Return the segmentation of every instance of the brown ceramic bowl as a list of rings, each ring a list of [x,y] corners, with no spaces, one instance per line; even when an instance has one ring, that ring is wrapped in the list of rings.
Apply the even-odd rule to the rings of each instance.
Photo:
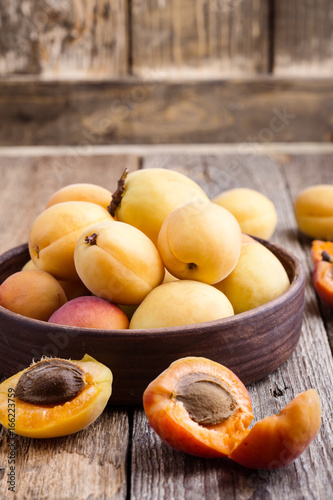
[[[305,273],[303,267],[297,258],[279,246],[263,240],[259,240],[277,256],[287,271],[291,285],[285,293],[266,304],[246,312],[224,319],[182,327],[163,328],[155,330],[98,330],[61,326],[27,318],[9,311],[0,306],[0,334],[1,338],[0,361],[0,371],[4,376],[9,376],[29,365],[34,358],[35,362],[44,355],[75,359],[81,359],[87,353],[111,368],[114,376],[113,389],[110,405],[141,404],[143,391],[150,382],[174,360],[187,356],[203,356],[225,365],[235,372],[244,383],[248,384],[263,378],[272,372],[288,359],[298,343],[301,329],[304,301]],[[26,244],[11,250],[0,256],[0,283],[11,274],[19,270],[30,259]]]

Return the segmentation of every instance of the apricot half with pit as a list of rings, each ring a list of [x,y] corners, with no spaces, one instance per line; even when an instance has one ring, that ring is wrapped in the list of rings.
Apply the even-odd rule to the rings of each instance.
[[[86,354],[80,361],[73,361],[56,358],[45,358],[4,381],[0,386],[0,423],[6,428],[19,435],[34,438],[49,438],[63,436],[82,430],[98,418],[103,411],[111,394],[112,376],[110,369]]]
[[[285,466],[298,457],[309,445],[319,431],[321,423],[321,407],[318,394],[313,388],[300,394],[277,415],[267,417],[257,422],[252,428],[248,429],[253,417],[250,398],[246,388],[234,373],[224,366],[205,358],[188,357],[176,361],[147,386],[143,396],[143,405],[150,425],[165,442],[177,450],[190,454],[203,457],[228,457],[242,465],[251,468],[273,469]]]

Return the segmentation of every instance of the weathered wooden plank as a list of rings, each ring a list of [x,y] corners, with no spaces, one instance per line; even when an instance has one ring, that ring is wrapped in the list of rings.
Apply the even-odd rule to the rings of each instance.
[[[51,145],[70,144],[82,147],[104,144],[209,143],[232,143],[245,142],[258,143],[307,141],[316,142],[331,142],[333,135],[333,88],[331,79],[266,79],[206,81],[169,83],[156,80],[147,81],[135,80],[130,82],[68,83],[24,81],[0,83],[0,145]]]
[[[219,498],[223,499],[236,498],[278,499],[285,498],[297,500],[301,498],[311,499],[330,498],[333,493],[330,469],[332,458],[332,425],[330,417],[333,409],[330,394],[333,377],[332,358],[327,339],[327,332],[321,317],[313,288],[309,282],[306,289],[305,318],[300,342],[290,359],[275,372],[265,379],[248,387],[253,404],[256,420],[277,412],[299,392],[314,387],[320,394],[323,410],[323,420],[321,432],[308,450],[294,463],[282,469],[274,471],[251,471],[226,460],[204,460],[183,455],[172,450],[162,443],[149,427],[142,411],[137,411],[134,418],[134,437],[132,451],[132,477],[131,484],[132,498],[166,498],[188,499]],[[292,202],[286,182],[280,169],[280,164],[286,157],[237,153],[237,154],[201,156],[187,155],[150,156],[145,158],[143,166],[171,168],[186,174],[201,184],[212,198],[223,190],[238,186],[251,187],[264,193],[275,203],[279,217],[278,228],[272,239],[297,255],[310,273],[306,251],[298,240],[298,233],[293,213]],[[314,155],[312,164],[314,169],[321,169],[321,162]],[[292,158],[288,166],[289,171],[295,166]],[[142,463],[146,466],[146,474],[142,473]],[[303,160],[301,156],[298,161],[300,166]]]
[[[78,182],[85,182],[98,184],[108,188],[112,191],[117,187],[117,181],[126,166],[131,172],[139,167],[139,158],[133,155],[105,156],[97,156],[81,155],[82,149],[78,148],[68,148],[67,154],[60,156],[44,156],[16,158],[0,157],[0,173],[1,177],[0,196],[0,249],[1,253],[28,240],[29,229],[34,219],[44,208],[48,200],[53,193],[65,185]]]
[[[268,0],[178,0],[170,2],[166,0],[135,0],[131,3],[132,37],[132,59],[133,73],[147,78],[151,73],[168,78],[174,76],[208,78],[215,76],[238,75],[246,75],[266,72],[268,68]]]
[[[279,75],[298,76],[303,75],[307,77],[312,76],[333,76],[333,3],[329,0],[304,1],[290,0],[279,0],[274,2],[274,74]]]
[[[0,76],[19,74],[34,74],[43,79],[55,78],[62,79],[74,78],[85,79],[100,79],[117,77],[128,74],[128,34],[127,0],[41,0],[37,1],[4,0],[0,6]]]
[[[36,440],[17,436],[13,439],[8,431],[1,427],[0,432],[0,490],[2,499],[44,499],[53,498],[58,500],[87,499],[124,500],[127,496],[127,454],[129,439],[129,424],[126,410],[109,408],[105,410],[99,419],[85,429],[75,434],[60,438]],[[8,490],[7,477],[9,469],[9,443],[11,443],[15,462],[15,497],[12,491]]]

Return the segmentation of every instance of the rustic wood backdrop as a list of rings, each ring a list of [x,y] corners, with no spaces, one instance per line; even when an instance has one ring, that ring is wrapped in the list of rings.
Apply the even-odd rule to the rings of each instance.
[[[329,0],[168,0],[24,0],[0,0],[0,145],[33,144],[77,144],[85,136],[93,137],[92,143],[243,142],[315,141],[328,142],[333,141],[333,2]],[[289,126],[269,133],[269,124],[276,108],[283,114],[283,107],[298,118]]]

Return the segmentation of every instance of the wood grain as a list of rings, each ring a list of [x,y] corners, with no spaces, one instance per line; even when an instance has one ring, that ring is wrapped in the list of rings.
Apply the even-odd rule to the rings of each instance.
[[[294,463],[278,471],[250,471],[224,459],[208,461],[183,455],[172,450],[162,443],[148,426],[147,421],[140,410],[134,414],[134,435],[139,441],[133,440],[132,457],[132,498],[140,499],[140,491],[146,492],[146,498],[170,498],[174,493],[177,500],[209,498],[253,498],[278,500],[282,498],[295,499],[305,498],[309,499],[328,498],[332,495],[333,487],[329,470],[333,458],[332,449],[332,425],[330,417],[333,407],[330,392],[333,376],[332,359],[327,340],[327,332],[321,317],[313,288],[308,284],[306,291],[305,319],[299,344],[291,358],[279,369],[262,381],[248,387],[253,404],[255,420],[280,411],[296,394],[311,387],[315,388],[320,394],[323,410],[323,420],[321,432],[309,449]],[[306,253],[298,238],[288,186],[279,165],[286,159],[282,156],[238,155],[184,156],[175,155],[146,157],[142,166],[147,167],[155,166],[173,168],[184,173],[189,173],[204,186],[209,196],[215,196],[223,190],[238,186],[248,187],[259,190],[273,201],[277,209],[279,220],[278,227],[273,239],[295,253],[305,265],[309,274]],[[320,160],[314,155],[312,169],[320,169]],[[301,168],[304,158],[300,156],[297,161],[300,165],[296,175],[303,176]],[[149,474],[142,474],[141,463],[149,466]],[[295,163],[291,162],[287,168],[292,169]],[[157,464],[163,464],[162,469]]]
[[[73,145],[79,149],[104,144],[219,143],[236,143],[240,142],[261,143],[306,141],[317,142],[331,142],[333,135],[333,90],[331,79],[310,79],[306,80],[274,79],[262,79],[179,82],[168,83],[157,80],[144,81],[138,80],[102,83],[65,83],[60,86],[57,82],[45,82],[41,83],[30,81],[0,82],[0,145]]]
[[[126,0],[43,0],[33,1],[7,0],[0,3],[0,76],[23,74],[35,75],[43,79],[55,78],[62,79],[100,79],[113,78],[128,74],[128,25]]]
[[[329,0],[304,1],[290,0],[276,0],[274,4],[274,75],[303,76],[307,77],[316,76],[333,76],[333,3]]]
[[[191,78],[195,77],[204,79],[234,75],[248,75],[266,72],[268,68],[268,0],[175,0],[171,2],[164,0],[134,0],[131,4],[132,33],[132,58],[133,74],[148,78],[152,74],[163,78],[178,77]]]

